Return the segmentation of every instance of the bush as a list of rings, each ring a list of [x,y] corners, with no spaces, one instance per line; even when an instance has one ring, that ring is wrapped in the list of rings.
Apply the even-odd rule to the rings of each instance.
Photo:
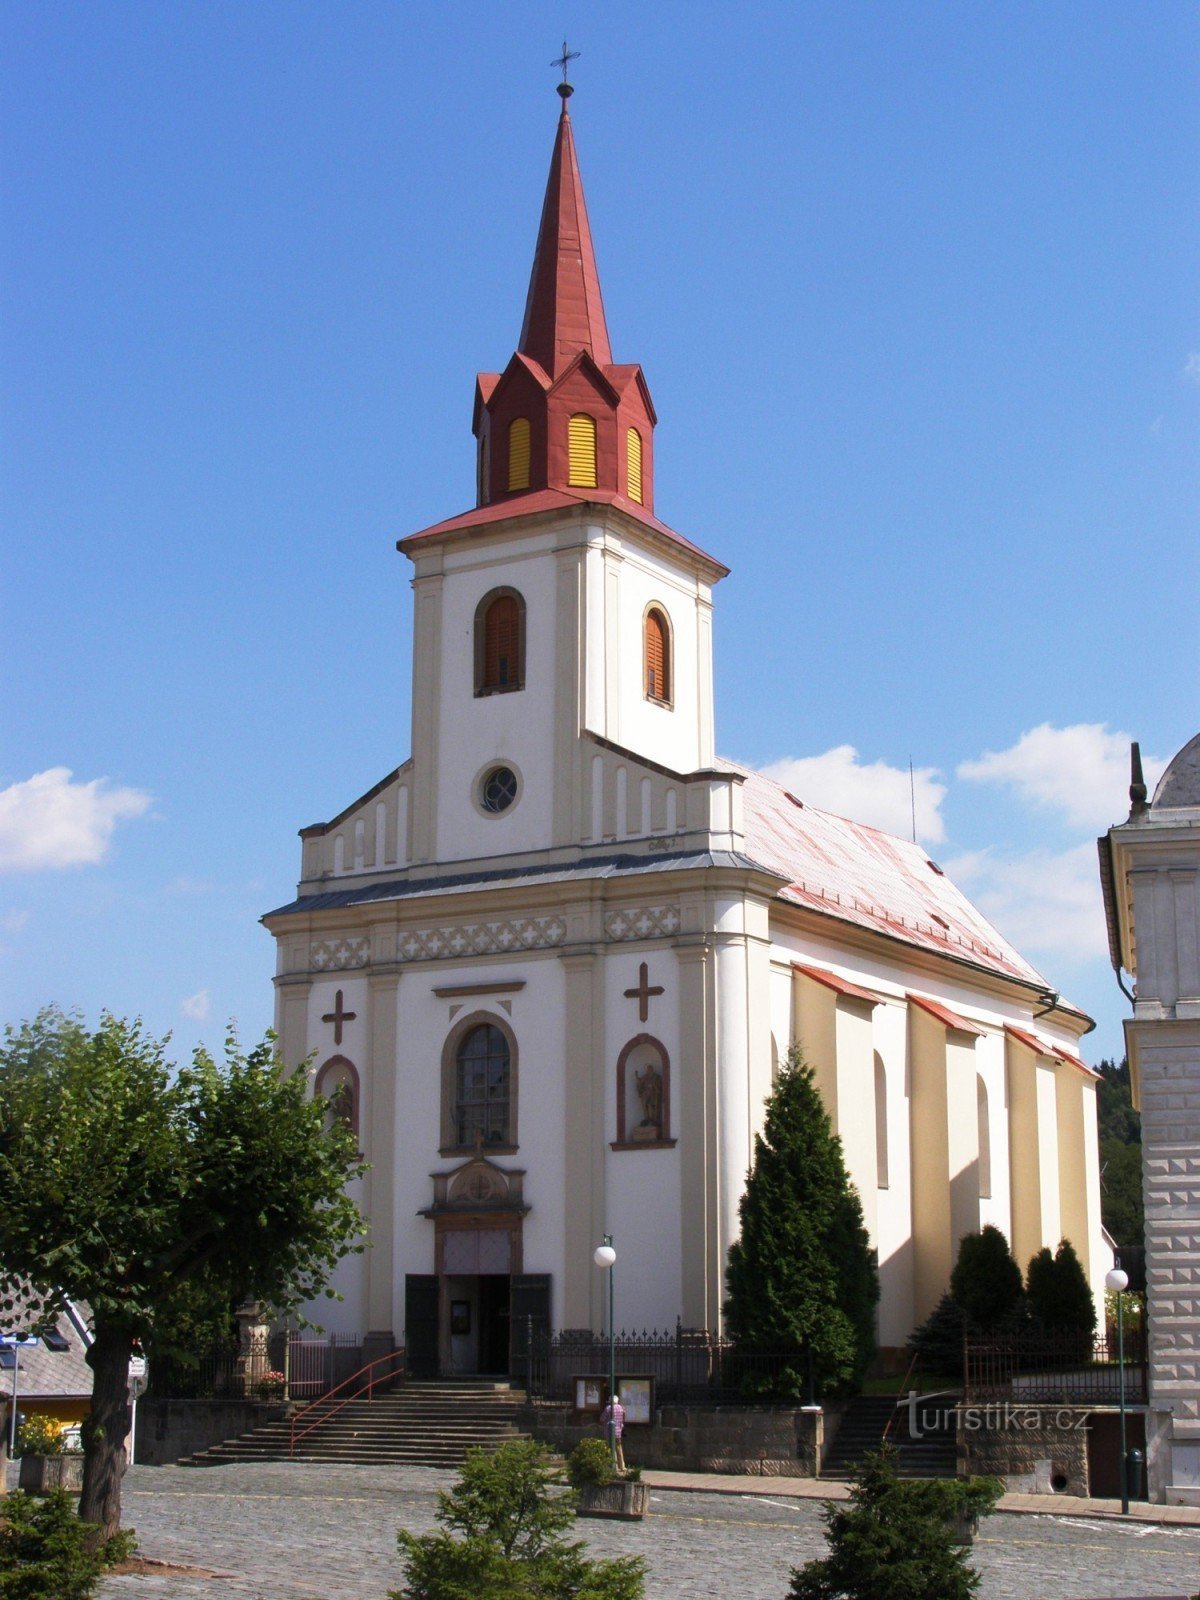
[[[60,1489],[41,1499],[17,1491],[4,1499],[0,1529],[0,1596],[5,1600],[91,1600],[106,1562],[103,1551],[92,1547],[97,1529],[78,1520],[70,1497]]]
[[[556,1474],[547,1448],[532,1441],[513,1441],[490,1453],[471,1451],[454,1490],[439,1494],[436,1516],[442,1531],[418,1537],[402,1530],[397,1539],[405,1561],[405,1588],[390,1593],[393,1600],[557,1600],[642,1600],[645,1563],[634,1557],[594,1560],[585,1556],[582,1542],[569,1542],[564,1532],[574,1521],[575,1494],[556,1485]]]
[[[829,1505],[824,1511],[830,1554],[793,1571],[789,1600],[970,1600],[980,1577],[969,1565],[965,1551],[955,1543],[958,1522],[990,1513],[1003,1488],[996,1480],[899,1480],[895,1470],[895,1451],[888,1448],[867,1457],[856,1475],[849,1504]]]
[[[613,1481],[614,1475],[611,1449],[607,1443],[597,1438],[588,1438],[580,1441],[567,1459],[566,1470],[569,1483],[574,1490],[605,1485]]]
[[[980,1329],[994,1329],[1012,1315],[1020,1305],[1023,1288],[1021,1271],[1011,1254],[1006,1236],[996,1227],[988,1225],[979,1233],[968,1234],[961,1239],[958,1257],[950,1279],[950,1294],[971,1324]]]
[[[921,1372],[962,1382],[964,1375],[963,1351],[964,1317],[961,1309],[948,1293],[943,1296],[929,1317],[910,1335],[907,1346],[909,1353],[916,1358]]]
[[[37,1414],[28,1417],[16,1431],[16,1456],[30,1455],[57,1456],[65,1452],[65,1426],[52,1418]]]

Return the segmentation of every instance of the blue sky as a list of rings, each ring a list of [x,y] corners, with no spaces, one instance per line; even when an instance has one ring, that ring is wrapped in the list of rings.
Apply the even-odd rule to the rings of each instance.
[[[0,1013],[15,1020],[47,1001],[141,1015],[183,1053],[234,1018],[250,1040],[271,1021],[272,945],[256,918],[292,895],[300,826],[330,816],[408,754],[411,591],[393,541],[472,502],[472,379],[505,363],[517,337],[558,103],[550,63],[565,33],[580,51],[572,108],[616,359],[642,361],[657,403],[656,510],[734,569],[716,593],[719,748],[777,772],[810,801],[906,831],[909,759],[916,766],[920,832],[937,858],[1053,982],[1098,1018],[1088,1055],[1118,1052],[1124,1003],[1108,970],[1091,840],[1125,812],[1127,738],[1166,758],[1200,728],[1197,676],[1197,141],[1199,12],[1189,3],[748,5],[282,3],[174,5],[2,4],[3,594],[0,838]]]

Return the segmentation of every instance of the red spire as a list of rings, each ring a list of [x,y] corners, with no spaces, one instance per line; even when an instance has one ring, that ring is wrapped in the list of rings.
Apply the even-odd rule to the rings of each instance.
[[[538,362],[553,382],[581,349],[586,349],[599,367],[609,366],[612,360],[597,269],[565,94],[552,158],[518,351]]]

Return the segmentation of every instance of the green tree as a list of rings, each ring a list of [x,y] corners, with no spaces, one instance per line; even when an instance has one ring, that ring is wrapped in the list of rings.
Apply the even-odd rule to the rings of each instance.
[[[1107,1138],[1100,1141],[1101,1212],[1104,1225],[1120,1247],[1142,1248],[1144,1244],[1144,1211],[1142,1157],[1141,1143],[1125,1143],[1116,1138]]]
[[[810,1069],[793,1047],[767,1102],[764,1130],[755,1140],[754,1161],[740,1205],[740,1236],[730,1249],[727,1275],[726,1328],[739,1352],[781,1354],[794,1358],[761,1391],[781,1400],[800,1400],[807,1396],[810,1366],[815,1387],[822,1394],[852,1389],[860,1381],[874,1353],[875,1308],[879,1295],[878,1276],[858,1196],[847,1175],[840,1139],[835,1135]]]
[[[1064,1238],[1053,1255],[1045,1247],[1032,1258],[1027,1269],[1026,1294],[1030,1316],[1043,1331],[1078,1343],[1080,1356],[1087,1354],[1096,1330],[1095,1301],[1078,1257],[1071,1243]]]
[[[1127,1058],[1118,1062],[1105,1058],[1098,1065],[1097,1104],[1098,1130],[1101,1141],[1112,1139],[1127,1145],[1141,1144],[1141,1114],[1133,1108],[1131,1080]]]
[[[436,1516],[442,1531],[418,1537],[402,1530],[397,1539],[405,1559],[405,1588],[391,1592],[390,1600],[566,1600],[642,1600],[645,1563],[635,1557],[594,1560],[585,1556],[583,1543],[567,1540],[566,1530],[574,1520],[575,1494],[555,1487],[556,1472],[547,1448],[532,1441],[513,1441],[490,1453],[471,1450],[455,1488],[439,1495]]]
[[[0,1530],[0,1596],[5,1600],[91,1600],[106,1562],[104,1551],[94,1548],[87,1535],[96,1532],[78,1520],[70,1496],[57,1489],[42,1499],[18,1491],[5,1499]]]
[[[31,1288],[49,1315],[64,1295],[89,1302],[93,1317],[91,1414],[84,1427],[85,1464],[80,1516],[110,1537],[120,1524],[120,1483],[129,1424],[127,1366],[136,1341],[152,1356],[172,1346],[176,1330],[189,1319],[217,1320],[231,1304],[251,1297],[283,1313],[320,1294],[336,1261],[360,1248],[361,1220],[343,1185],[360,1172],[353,1135],[337,1120],[326,1130],[323,1102],[306,1099],[303,1072],[284,1080],[270,1040],[244,1056],[231,1035],[220,1063],[201,1050],[177,1072],[165,1058],[165,1045],[134,1024],[105,1014],[93,1033],[77,1018],[52,1008],[5,1034],[0,1050],[0,1318],[16,1316],[17,1296]]]
[[[1003,1485],[989,1479],[904,1481],[896,1476],[893,1450],[867,1456],[855,1479],[848,1503],[828,1505],[824,1512],[830,1554],[793,1570],[790,1600],[971,1600],[980,1577],[970,1566],[964,1549],[956,1545],[956,1525],[992,1511]]]
[[[970,1324],[979,1329],[993,1329],[1013,1315],[1019,1306],[1023,1288],[1021,1271],[1010,1251],[1007,1238],[1000,1229],[988,1224],[980,1232],[965,1235],[960,1242],[959,1253],[950,1281],[950,1293]]]

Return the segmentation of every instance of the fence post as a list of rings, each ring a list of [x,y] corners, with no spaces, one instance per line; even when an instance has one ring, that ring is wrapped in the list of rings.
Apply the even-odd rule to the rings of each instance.
[[[526,1381],[527,1400],[532,1404],[533,1398],[533,1315],[527,1314]]]

